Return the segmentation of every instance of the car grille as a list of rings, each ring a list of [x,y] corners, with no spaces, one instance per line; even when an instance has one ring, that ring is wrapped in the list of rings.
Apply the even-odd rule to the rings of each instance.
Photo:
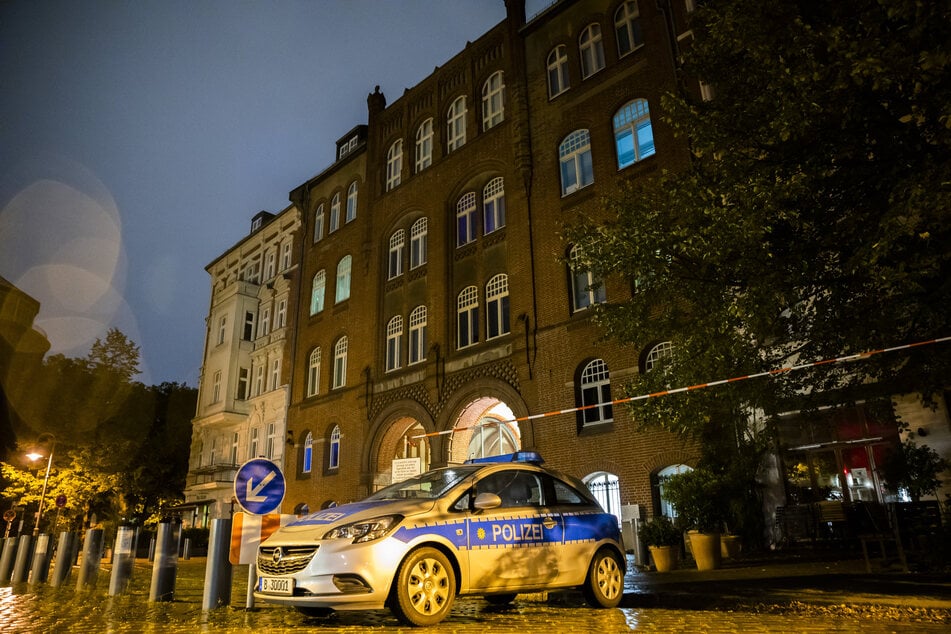
[[[317,546],[310,545],[298,546],[259,547],[256,564],[259,572],[272,575],[292,574],[304,569],[318,550]],[[280,549],[280,557],[275,555]]]

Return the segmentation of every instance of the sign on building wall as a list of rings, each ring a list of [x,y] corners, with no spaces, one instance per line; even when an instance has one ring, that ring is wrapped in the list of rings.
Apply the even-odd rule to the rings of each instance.
[[[421,474],[421,458],[417,457],[415,458],[394,459],[391,464],[392,483],[396,483]]]

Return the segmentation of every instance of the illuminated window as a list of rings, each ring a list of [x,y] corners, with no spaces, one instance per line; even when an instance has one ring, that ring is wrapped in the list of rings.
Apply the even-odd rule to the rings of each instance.
[[[328,461],[328,469],[337,469],[340,464],[340,450],[341,434],[339,426],[335,426],[332,431],[330,438]]]
[[[302,473],[310,473],[312,469],[313,453],[313,436],[311,432],[308,432],[305,438],[302,460]]]
[[[351,275],[351,256],[347,255],[340,259],[337,267],[335,291],[335,303],[339,303],[350,298]]]
[[[312,287],[310,309],[310,315],[315,315],[324,309],[324,301],[326,286],[326,272],[320,269],[313,278]]]
[[[637,99],[628,103],[617,111],[613,119],[618,165],[619,169],[629,166],[638,161],[655,154],[655,148],[647,100]]]
[[[585,128],[573,132],[567,136],[559,146],[559,155],[561,175],[562,195],[567,195],[593,183],[593,166],[589,132]]]
[[[463,246],[474,241],[476,229],[475,221],[476,203],[476,196],[475,192],[468,192],[459,199],[456,209],[457,239],[457,247]]]

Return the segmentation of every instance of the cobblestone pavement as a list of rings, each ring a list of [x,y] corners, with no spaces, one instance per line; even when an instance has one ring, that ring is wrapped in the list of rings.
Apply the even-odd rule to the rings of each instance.
[[[846,588],[818,592],[825,601],[801,594],[804,584],[815,578],[851,579],[846,569],[828,571],[814,565],[765,570],[750,566],[706,573],[684,570],[669,574],[633,572],[627,576],[625,601],[615,610],[591,610],[575,593],[521,595],[512,606],[497,609],[476,598],[458,599],[449,618],[437,627],[420,629],[402,627],[388,612],[344,612],[327,619],[309,619],[286,607],[262,605],[246,610],[247,566],[235,567],[231,605],[206,612],[201,609],[205,559],[180,560],[173,602],[148,602],[151,567],[146,560],[137,560],[128,592],[115,597],[108,597],[109,567],[104,565],[95,588],[75,588],[76,568],[67,585],[54,589],[46,584],[0,585],[0,632],[21,634],[45,632],[112,633],[152,632],[166,634],[201,632],[217,633],[262,632],[430,632],[451,633],[520,632],[526,634],[560,632],[817,632],[946,632],[951,621],[951,610],[942,607],[947,584],[936,583],[938,597],[916,597],[921,612],[903,612],[900,598],[883,594],[876,597]],[[775,579],[799,580],[785,583],[788,597],[800,597],[784,603],[757,603],[757,595],[741,589],[777,586]],[[727,597],[718,605],[701,606],[704,598]]]

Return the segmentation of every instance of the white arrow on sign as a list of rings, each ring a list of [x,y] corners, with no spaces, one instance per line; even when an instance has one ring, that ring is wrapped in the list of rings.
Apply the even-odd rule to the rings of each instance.
[[[267,500],[267,495],[258,495],[264,488],[276,475],[276,471],[270,471],[261,481],[257,486],[253,486],[253,481],[250,477],[247,482],[247,489],[246,500],[249,502],[263,502]]]

